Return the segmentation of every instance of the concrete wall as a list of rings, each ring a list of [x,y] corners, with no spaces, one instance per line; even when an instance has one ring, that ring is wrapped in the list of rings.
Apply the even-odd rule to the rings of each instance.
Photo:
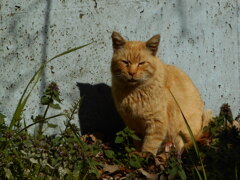
[[[157,33],[161,33],[161,39],[159,55],[166,63],[173,64],[181,68],[188,73],[199,89],[207,107],[213,109],[217,115],[221,104],[226,102],[230,104],[235,116],[239,113],[240,101],[240,50],[239,33],[240,29],[239,10],[239,0],[220,0],[216,1],[200,0],[94,0],[31,0],[27,1],[15,0],[1,0],[0,9],[0,78],[0,111],[7,115],[7,119],[10,120],[19,99],[26,85],[41,63],[57,54],[62,52],[69,48],[95,41],[91,46],[57,59],[47,66],[41,81],[31,97],[24,113],[27,123],[31,123],[30,116],[35,116],[43,111],[39,106],[40,91],[52,81],[56,81],[60,88],[63,100],[62,109],[68,108],[83,92],[89,93],[85,99],[90,99],[94,102],[96,98],[90,96],[98,94],[98,103],[104,102],[110,93],[111,78],[109,69],[112,51],[110,37],[113,30],[117,31],[130,40],[146,40]],[[101,110],[96,106],[99,112],[95,114],[92,109],[88,121],[97,116],[101,116]],[[85,118],[89,110],[84,110]],[[87,103],[87,107],[91,108],[91,103]],[[103,114],[108,113],[106,108]],[[97,121],[97,126],[102,124]]]

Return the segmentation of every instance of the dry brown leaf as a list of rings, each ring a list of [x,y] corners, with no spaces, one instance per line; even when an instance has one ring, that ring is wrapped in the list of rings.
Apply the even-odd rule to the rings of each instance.
[[[239,124],[240,118],[240,113],[235,119],[235,122],[236,120]]]
[[[88,144],[92,144],[96,142],[97,140],[96,136],[93,134],[84,134],[86,135],[82,135],[80,138],[80,139]]]
[[[234,120],[232,126],[237,127],[235,128],[240,129],[240,125],[238,121],[236,120]]]
[[[109,172],[110,174],[115,172],[121,169],[119,167],[118,165],[113,165],[105,164],[103,169],[105,173],[106,172]]]
[[[158,174],[151,174],[146,171],[142,168],[141,168],[137,170],[149,180],[157,180],[158,178]]]

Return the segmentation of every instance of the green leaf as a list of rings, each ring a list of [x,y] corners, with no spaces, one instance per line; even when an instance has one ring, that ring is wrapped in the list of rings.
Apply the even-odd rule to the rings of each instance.
[[[0,143],[7,141],[6,140],[6,138],[4,137],[0,137]]]
[[[178,172],[179,177],[180,175],[181,180],[186,180],[187,178],[184,170],[181,168]]]
[[[0,114],[0,125],[5,123],[4,119],[7,117],[1,113]]]
[[[129,163],[130,166],[137,169],[140,168],[141,168],[141,162],[139,158],[140,157],[132,156],[132,158],[130,158]]]
[[[104,152],[107,157],[111,159],[115,159],[115,155],[114,151],[110,150],[105,150]]]
[[[47,105],[51,103],[52,101],[52,99],[48,96],[42,96],[41,99],[41,104],[43,105]]]
[[[68,173],[69,173],[69,169],[68,168],[64,168],[60,166],[58,169],[58,172],[61,179],[63,179],[64,176]]]
[[[94,174],[98,179],[100,176],[100,175],[97,168],[93,168],[89,169],[89,174],[92,174],[90,173]]]
[[[33,122],[44,121],[44,117],[41,115],[36,116],[33,120]]]
[[[119,144],[124,142],[124,138],[120,136],[117,136],[115,140],[115,143]]]
[[[8,179],[14,179],[12,173],[10,169],[4,167],[5,174]]]
[[[49,106],[54,109],[60,110],[61,108],[59,104],[50,103]]]
[[[75,169],[74,169],[72,173],[73,177],[73,179],[81,179],[79,178],[80,170],[76,169]]]
[[[29,159],[31,163],[36,164],[38,164],[38,161],[36,159],[32,158]]]
[[[87,162],[89,166],[90,167],[88,173],[89,171],[89,175],[91,173],[94,174],[98,179],[100,176],[100,175],[98,171],[97,166],[102,166],[101,163],[98,162],[92,159],[88,159]]]
[[[178,169],[176,166],[172,168],[169,172],[170,175],[174,177],[177,175]]]
[[[57,97],[55,94],[52,98],[56,101],[60,103],[63,101],[59,98],[58,94]]]
[[[50,128],[56,128],[58,125],[50,123],[49,123],[46,125]]]
[[[125,148],[126,152],[130,153],[131,151],[132,153],[132,148],[130,148],[126,146]]]
[[[0,114],[0,119],[3,119],[7,117],[1,113]]]
[[[141,139],[137,136],[134,134],[133,133],[130,137],[134,140],[141,141]]]

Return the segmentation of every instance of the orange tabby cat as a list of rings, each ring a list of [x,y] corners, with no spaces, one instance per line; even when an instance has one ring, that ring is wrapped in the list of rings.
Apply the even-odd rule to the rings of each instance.
[[[113,51],[114,50],[111,64],[112,80],[112,92],[116,107],[119,113],[127,126],[134,130],[142,138],[142,142],[140,148],[141,151],[148,151],[156,155],[163,142],[173,142],[177,150],[182,152],[185,143],[190,143],[191,139],[182,115],[180,110],[170,92],[171,91],[178,103],[188,122],[195,137],[198,138],[201,136],[203,127],[209,122],[211,113],[210,111],[204,111],[204,104],[197,89],[189,77],[182,71],[174,66],[165,64],[156,56],[160,40],[160,35],[155,35],[146,42],[136,41],[127,41],[118,32],[112,32]]]

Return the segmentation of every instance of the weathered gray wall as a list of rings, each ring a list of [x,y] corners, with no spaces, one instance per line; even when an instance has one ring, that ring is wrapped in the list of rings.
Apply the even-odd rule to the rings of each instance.
[[[0,110],[10,119],[22,93],[29,80],[39,66],[44,60],[64,51],[69,48],[95,41],[92,45],[73,53],[57,59],[48,65],[41,82],[30,99],[25,113],[26,121],[30,123],[29,117],[42,111],[39,105],[40,92],[50,81],[57,81],[64,101],[62,107],[67,109],[72,102],[80,96],[79,89],[76,85],[77,82],[81,84],[86,83],[94,84],[103,83],[110,85],[111,78],[109,68],[112,51],[110,38],[112,30],[120,32],[130,40],[146,40],[157,33],[161,33],[161,42],[159,56],[167,63],[176,65],[188,73],[200,90],[207,107],[213,109],[217,115],[220,104],[227,102],[231,105],[234,115],[238,115],[240,104],[240,66],[239,33],[240,29],[239,14],[239,0],[220,0],[216,1],[200,0],[85,0],[33,0],[29,1],[13,0],[1,0],[0,9],[0,69],[0,85]]]

